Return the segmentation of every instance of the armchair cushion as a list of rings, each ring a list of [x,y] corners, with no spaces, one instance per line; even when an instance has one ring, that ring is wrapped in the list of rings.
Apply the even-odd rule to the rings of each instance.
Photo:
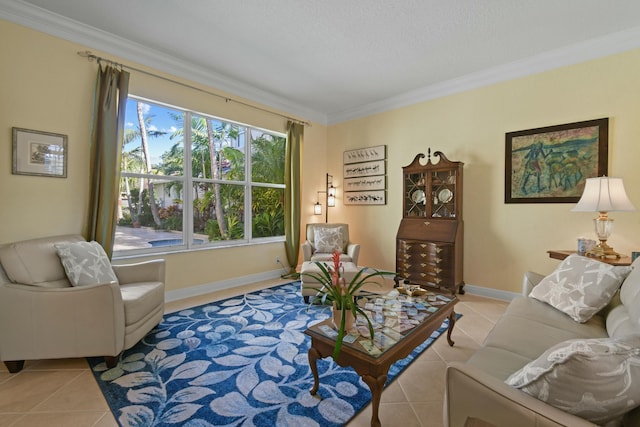
[[[343,254],[344,250],[342,227],[316,227],[314,231],[314,244],[317,252],[326,253],[332,253],[336,251]]]
[[[117,283],[118,280],[111,266],[110,260],[101,245],[94,241],[88,242],[82,241],[80,242],[72,242],[58,243],[54,245],[56,249],[69,280],[73,286],[85,286],[94,284],[111,283]]]

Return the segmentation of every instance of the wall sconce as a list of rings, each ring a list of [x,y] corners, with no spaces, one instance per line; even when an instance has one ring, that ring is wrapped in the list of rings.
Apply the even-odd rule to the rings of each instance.
[[[327,173],[326,178],[326,186],[327,202],[327,206],[330,207],[335,207],[336,189],[333,185],[333,177]]]
[[[317,201],[314,205],[314,214],[317,215],[321,215],[322,213],[322,206],[319,202],[319,194],[323,192],[322,191],[318,191],[317,194]]]
[[[314,205],[314,215],[322,215],[322,206],[319,201],[319,194],[323,192],[326,196],[325,201],[327,207],[335,207],[336,193],[336,189],[333,185],[333,176],[327,173],[326,178],[325,191],[317,191],[317,201]],[[328,222],[328,208],[325,214],[325,222]]]

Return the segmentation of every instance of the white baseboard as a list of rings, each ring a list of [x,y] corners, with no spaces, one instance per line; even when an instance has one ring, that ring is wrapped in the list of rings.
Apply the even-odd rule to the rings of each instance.
[[[165,295],[165,302],[170,302],[192,297],[198,296],[217,291],[243,286],[262,281],[280,278],[283,270],[273,270],[271,271],[214,282],[166,292]],[[465,284],[464,291],[470,294],[506,301],[510,301],[521,294],[512,292],[483,287],[467,284]]]
[[[464,284],[464,291],[468,293],[485,297],[507,301],[510,301],[516,297],[522,295],[519,293],[517,293],[506,291],[483,287],[472,285]]]
[[[283,272],[282,270],[273,270],[256,274],[229,279],[190,287],[176,290],[167,291],[165,294],[165,302],[170,302],[184,299],[186,298],[198,296],[213,292],[251,284],[257,282],[279,278]]]

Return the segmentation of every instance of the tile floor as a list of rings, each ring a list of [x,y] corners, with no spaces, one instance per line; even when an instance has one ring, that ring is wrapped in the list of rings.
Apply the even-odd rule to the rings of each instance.
[[[24,370],[17,374],[9,374],[4,364],[0,364],[0,427],[117,427],[117,423],[96,383],[85,359],[66,359],[60,360],[26,361]],[[467,294],[460,297],[455,311],[464,315],[457,323],[452,336],[456,346],[449,348],[446,339],[440,338],[407,368],[383,393],[380,409],[380,417],[383,426],[395,426],[401,419],[403,427],[419,426],[423,427],[442,426],[442,412],[445,369],[449,361],[464,361],[477,349],[498,318],[505,310],[507,302]],[[166,311],[170,312],[278,284],[284,281],[273,280],[166,304]],[[370,425],[371,410],[369,405],[347,425],[353,427]]]

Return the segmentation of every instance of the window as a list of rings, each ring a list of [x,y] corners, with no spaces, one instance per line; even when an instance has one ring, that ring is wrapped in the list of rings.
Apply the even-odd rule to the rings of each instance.
[[[129,97],[126,106],[125,129],[121,163],[120,195],[114,251],[117,256],[161,251],[253,243],[264,241],[280,241],[284,239],[284,174],[286,139],[284,135],[161,104],[135,97]]]

